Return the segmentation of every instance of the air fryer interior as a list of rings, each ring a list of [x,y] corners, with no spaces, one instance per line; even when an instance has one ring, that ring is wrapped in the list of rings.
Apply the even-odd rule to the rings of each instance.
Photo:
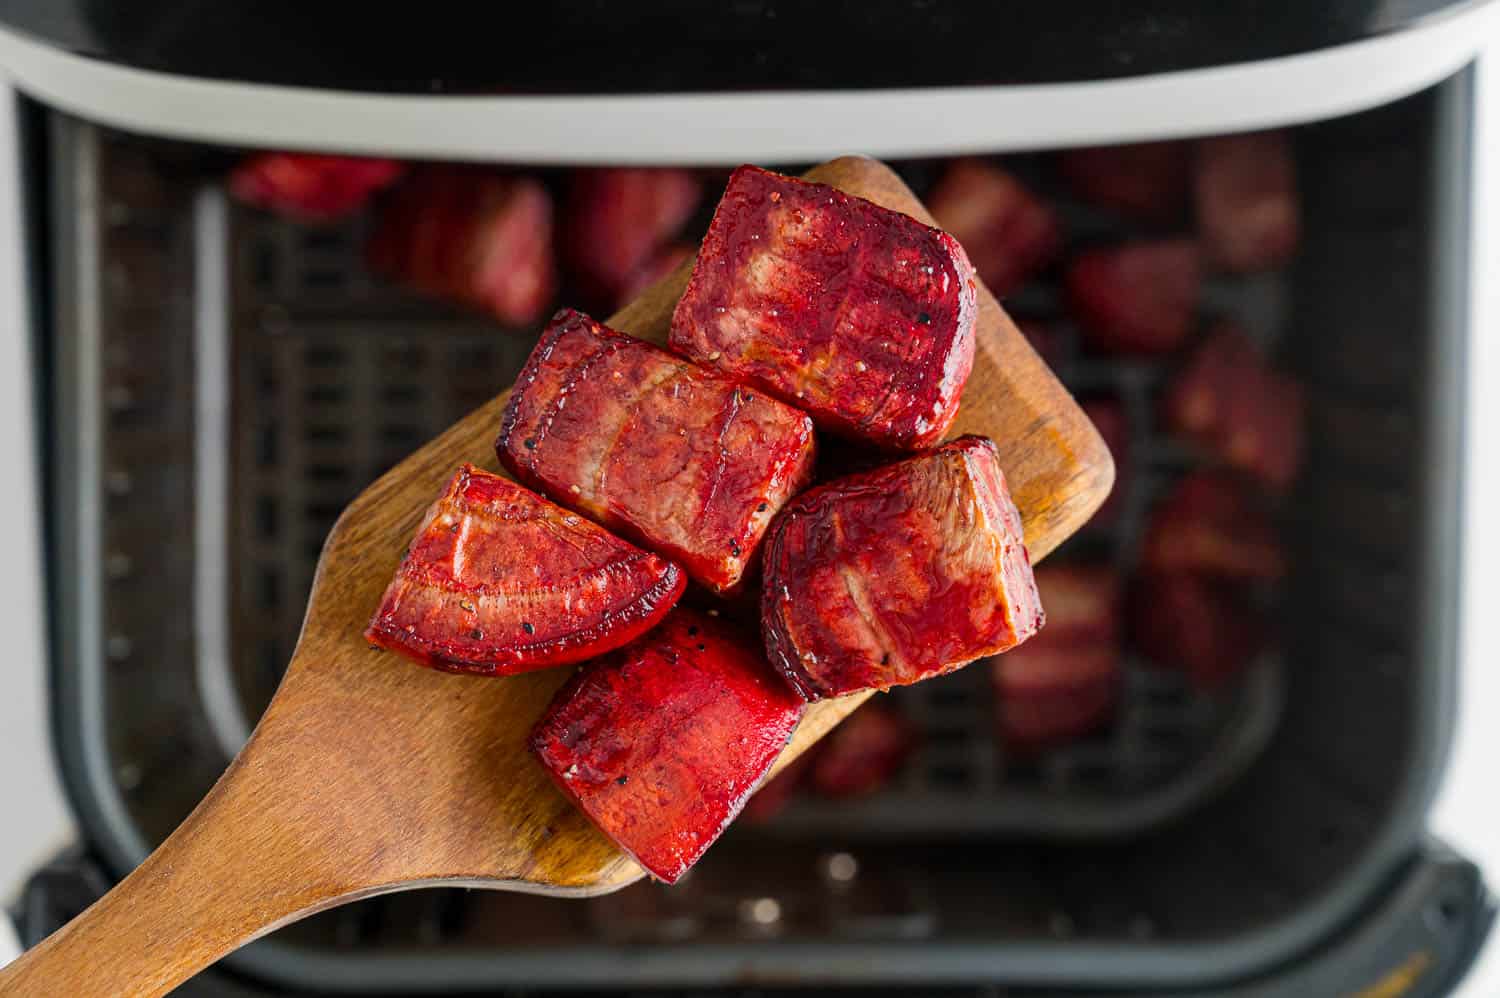
[[[436,889],[366,901],[289,926],[234,959],[246,971],[308,986],[374,989],[532,983],[725,980],[746,974],[865,978],[1191,981],[1255,969],[1311,940],[1362,904],[1416,841],[1428,791],[1441,766],[1452,659],[1463,266],[1468,89],[1464,77],[1387,107],[1294,130],[1306,234],[1298,262],[1285,273],[1213,282],[1204,311],[1239,317],[1309,390],[1308,463],[1281,520],[1294,571],[1277,601],[1278,649],[1217,698],[1195,693],[1172,673],[1132,660],[1119,720],[1099,736],[1019,766],[994,748],[989,688],[978,668],[893,695],[927,732],[924,751],[885,794],[850,804],[802,802],[769,826],[733,829],[682,886],[643,885],[588,902]],[[55,374],[49,433],[59,737],[68,783],[91,839],[119,872],[162,839],[207,790],[275,688],[294,641],[321,540],[346,501],[399,458],[509,383],[535,336],[417,299],[369,277],[360,258],[366,220],[311,230],[231,205],[215,182],[232,157],[222,151],[123,136],[56,114],[52,119],[53,331],[43,344]],[[1114,394],[1127,405],[1138,467],[1116,528],[1088,528],[1068,547],[1129,565],[1148,504],[1195,456],[1149,429],[1165,367],[1088,360],[1070,346],[1059,373],[1079,394]],[[1082,239],[1116,238],[1119,224],[1069,204],[1070,231]],[[1029,315],[1060,311],[1050,278],[1010,303]],[[1040,153],[1006,161],[1047,190],[1050,158]],[[933,163],[900,164],[920,193]]]

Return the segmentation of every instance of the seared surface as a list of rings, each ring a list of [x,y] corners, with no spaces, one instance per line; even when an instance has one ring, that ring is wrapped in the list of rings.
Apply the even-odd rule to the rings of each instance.
[[[1009,649],[1039,630],[1044,620],[1024,543],[1020,518],[1008,494],[992,442],[970,435],[916,457],[831,482],[792,501],[767,538],[761,612],[769,660],[808,699],[908,684],[953,670],[974,659]]]
[[[654,626],[679,598],[686,582],[676,565],[641,550],[506,479],[466,464],[452,479],[444,495],[430,508],[364,636],[371,642],[440,669],[502,676],[582,660],[620,646]]]
[[[671,346],[678,352],[766,390],[810,413],[822,428],[889,447],[908,449],[934,444],[950,426],[973,362],[976,295],[970,263],[955,238],[900,214],[829,188],[743,165],[733,174],[702,245],[692,278],[672,317]]]
[[[531,747],[563,792],[577,803],[598,827],[658,879],[674,883],[712,844],[744,806],[791,737],[805,707],[741,637],[712,618],[679,608],[659,628],[626,648],[583,668],[559,693],[531,735]]]
[[[735,588],[753,559],[772,517],[810,477],[814,453],[813,428],[807,416],[759,391],[743,387],[657,347],[615,331],[567,309],[554,318],[530,358],[507,407],[496,448],[502,462],[518,476],[571,507],[679,562],[692,577],[717,592]]]

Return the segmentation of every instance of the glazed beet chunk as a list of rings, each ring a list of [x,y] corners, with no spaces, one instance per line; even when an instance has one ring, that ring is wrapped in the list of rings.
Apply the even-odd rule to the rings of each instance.
[[[1195,244],[1185,239],[1156,242],[1137,242],[1085,251],[1070,262],[1065,278],[1066,296],[1088,345],[1101,352],[1154,354],[1168,352],[1178,347],[1193,329],[1201,279],[1199,252]]]
[[[1023,753],[1055,745],[1088,733],[1108,718],[1117,697],[1121,673],[1121,589],[1117,574],[1106,566],[1048,565],[1036,570],[1036,584],[1048,617],[1046,629],[1017,649],[990,659],[991,677],[995,689],[998,734],[1006,747]]]
[[[552,247],[552,200],[546,189],[535,179],[465,167],[434,167],[423,171],[393,193],[366,252],[373,270],[436,298],[487,311],[507,324],[527,325],[544,316],[558,287]]]
[[[368,641],[440,670],[491,675],[508,675],[582,660],[621,646],[653,627],[680,598],[686,579],[676,565],[638,549],[583,518],[549,502],[509,480],[465,464],[424,518],[365,635]]]
[[[1189,189],[1190,148],[1180,140],[1068,150],[1060,155],[1059,166],[1063,175],[1077,194],[1091,203],[1141,221],[1162,224],[1177,221],[1186,213]]]
[[[1202,139],[1197,145],[1194,184],[1198,228],[1210,266],[1233,271],[1251,271],[1275,268],[1287,262],[1295,253],[1300,237],[1300,208],[1293,155],[1287,133],[1274,131]]]
[[[1189,572],[1234,581],[1276,581],[1285,575],[1285,556],[1272,525],[1253,498],[1233,476],[1202,470],[1185,477],[1153,510],[1140,551],[1143,569],[1160,573]]]
[[[1198,348],[1168,389],[1164,403],[1164,419],[1170,429],[1194,441],[1278,493],[1290,486],[1300,468],[1303,440],[1303,395],[1298,383],[1271,368],[1259,350],[1241,330],[1228,323],[1220,325]]]
[[[769,660],[808,700],[908,684],[949,672],[977,658],[1007,650],[1036,633],[1044,619],[1024,544],[1021,518],[1010,499],[992,442],[968,435],[922,455],[828,483],[793,500],[773,526],[765,544],[762,623]]]
[[[837,799],[867,796],[884,789],[906,764],[917,745],[916,733],[911,724],[901,713],[882,703],[869,703],[862,707],[831,732],[817,747],[811,770],[811,782],[814,789],[823,796]]]
[[[810,478],[814,454],[813,426],[807,416],[757,390],[742,387],[666,351],[613,330],[575,311],[563,310],[549,324],[522,373],[507,406],[496,448],[502,463],[520,478],[575,509],[682,564],[691,576],[719,593],[736,588],[755,555],[772,517]]]
[[[821,428],[891,448],[914,449],[937,442],[951,424],[973,361],[976,300],[971,266],[953,236],[835,189],[744,166],[734,171],[700,251],[691,281],[672,319],[671,345],[676,351],[771,393],[811,414]]]
[[[738,635],[712,619],[681,608],[646,637],[580,670],[561,690],[531,735],[531,747],[558,785],[604,833],[658,879],[672,884],[702,856],[744,806],[790,739],[802,715],[803,705]]]
[[[616,308],[629,300],[632,285],[638,282],[637,274],[693,214],[703,194],[700,182],[690,171],[679,169],[633,168],[576,169],[570,177],[561,236],[563,257],[585,294],[601,304]]]
[[[241,162],[231,173],[228,182],[229,191],[239,201],[305,222],[333,221],[351,214],[363,206],[373,194],[392,183],[405,172],[406,164],[389,159],[279,152],[269,152],[252,156]]]
[[[1007,171],[977,159],[964,159],[952,164],[927,199],[927,204],[938,224],[961,243],[980,277],[995,295],[1004,296],[1014,291],[1054,259],[1062,247],[1059,224],[1050,206],[1032,193]]]

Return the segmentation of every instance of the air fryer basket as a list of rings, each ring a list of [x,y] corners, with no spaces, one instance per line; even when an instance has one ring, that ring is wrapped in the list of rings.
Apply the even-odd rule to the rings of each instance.
[[[1452,683],[1467,201],[1468,79],[1462,76],[1392,106],[1296,130],[1306,234],[1298,264],[1284,275],[1215,284],[1207,306],[1245,321],[1309,387],[1309,462],[1282,525],[1294,570],[1280,602],[1280,654],[1260,661],[1229,694],[1207,699],[1148,662],[1131,662],[1120,717],[1104,734],[1017,768],[994,749],[988,691],[980,668],[892,695],[928,734],[923,751],[887,793],[854,804],[800,803],[767,828],[735,828],[679,888],[642,885],[589,903],[438,889],[365,901],[294,924],[230,959],[238,970],[289,986],[363,991],[744,981],[1001,981],[1077,987],[1094,984],[1199,985],[1263,972],[1322,939],[1378,896],[1418,847],[1427,798],[1443,763]],[[50,524],[59,747],[69,788],[91,840],[115,874],[128,869],[169,832],[207,790],[274,689],[291,649],[322,537],[346,501],[386,467],[512,380],[532,341],[370,280],[360,262],[364,221],[309,230],[230,206],[214,181],[228,160],[216,151],[125,136],[53,114],[50,156],[53,326],[42,342],[52,365]],[[1070,350],[1059,371],[1079,393],[1116,395],[1125,404],[1138,468],[1115,528],[1088,528],[1072,545],[1128,567],[1145,509],[1192,455],[1148,430],[1163,371],[1151,365],[1090,362]],[[1012,304],[1042,315],[1058,307],[1045,284]],[[1107,223],[1075,207],[1072,230],[1108,235]],[[1045,184],[1044,156],[1014,161]]]

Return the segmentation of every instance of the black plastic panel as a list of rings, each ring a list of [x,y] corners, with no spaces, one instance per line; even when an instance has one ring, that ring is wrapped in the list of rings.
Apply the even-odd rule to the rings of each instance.
[[[1321,2],[1234,0],[1141,0],[1135,3],[1060,0],[1044,3],[951,3],[934,0],[845,0],[815,4],[768,0],[713,4],[684,0],[633,3],[587,0],[537,4],[427,5],[415,9],[277,2],[206,3],[201,0],[0,0],[0,22],[68,51],[121,64],[188,76],[388,93],[477,93],[600,94],[805,89],[856,89],[1040,83],[1108,79],[1237,63],[1317,50],[1408,28],[1433,17],[1477,6],[1484,0],[1329,0]]]

